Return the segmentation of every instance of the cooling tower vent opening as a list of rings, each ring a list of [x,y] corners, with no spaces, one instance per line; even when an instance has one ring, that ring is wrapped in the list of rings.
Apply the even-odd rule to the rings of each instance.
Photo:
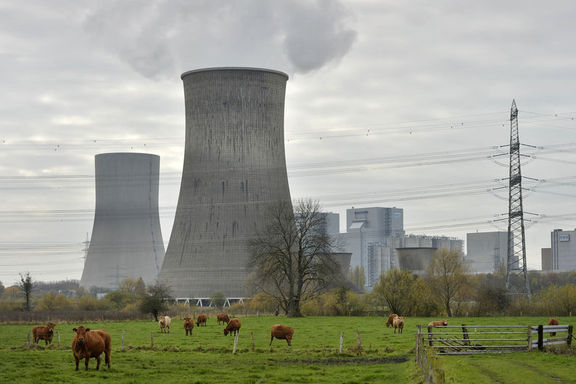
[[[182,81],[186,76],[193,74],[203,72],[229,71],[241,71],[245,72],[248,71],[261,72],[259,73],[266,72],[276,74],[285,77],[287,81],[290,77],[285,73],[280,71],[262,68],[246,67],[215,67],[213,68],[205,68],[184,72],[181,76]]]

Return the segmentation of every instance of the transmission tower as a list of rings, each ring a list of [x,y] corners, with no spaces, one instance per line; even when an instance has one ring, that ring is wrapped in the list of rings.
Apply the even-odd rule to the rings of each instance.
[[[522,185],[521,162],[520,146],[518,124],[518,111],[514,99],[511,106],[510,125],[510,155],[509,178],[509,200],[508,223],[508,248],[507,253],[506,286],[507,290],[511,291],[512,286],[510,280],[511,274],[522,273],[524,280],[524,287],[519,287],[520,293],[530,297],[531,293],[527,273],[524,218],[522,195]]]

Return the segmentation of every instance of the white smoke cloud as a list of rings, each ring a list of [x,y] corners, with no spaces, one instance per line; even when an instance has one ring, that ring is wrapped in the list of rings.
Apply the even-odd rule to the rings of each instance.
[[[284,0],[271,2],[258,0],[240,0],[232,2],[223,0],[203,1],[169,0],[130,1],[108,1],[89,12],[83,24],[86,31],[101,47],[114,53],[139,73],[150,78],[173,77],[174,73],[205,66],[267,66],[299,73],[314,71],[330,63],[338,61],[348,53],[356,40],[356,33],[350,26],[352,17],[347,9],[337,0]],[[230,56],[235,57],[235,62],[230,62]]]

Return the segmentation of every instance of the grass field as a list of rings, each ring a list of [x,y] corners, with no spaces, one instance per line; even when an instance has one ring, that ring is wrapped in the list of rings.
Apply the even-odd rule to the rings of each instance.
[[[311,317],[292,319],[269,317],[240,317],[243,323],[236,355],[232,355],[233,336],[223,336],[223,326],[218,326],[214,318],[209,319],[207,327],[195,327],[193,336],[186,337],[180,319],[173,319],[171,334],[160,334],[156,323],[143,321],[70,324],[59,323],[54,330],[60,332],[60,348],[55,335],[52,346],[26,348],[27,333],[32,329],[30,324],[0,325],[0,383],[89,383],[93,382],[128,383],[160,382],[164,383],[279,383],[283,382],[306,383],[419,383],[420,377],[414,363],[413,351],[417,324],[425,324],[431,319],[409,318],[403,334],[395,334],[384,326],[385,319],[374,317]],[[483,356],[445,356],[440,359],[449,383],[576,383],[576,357],[533,352]],[[72,327],[82,325],[95,329],[106,329],[112,335],[112,369],[102,366],[99,372],[95,370],[96,362],[92,359],[88,371],[84,371],[82,362],[77,373],[70,346],[73,336]],[[501,324],[534,325],[546,323],[547,318],[480,318],[450,319],[451,324],[487,325]],[[269,329],[275,323],[282,323],[296,328],[291,348],[282,340],[275,340],[270,348]],[[344,333],[343,354],[338,353],[340,332]],[[124,350],[120,349],[123,330],[125,334]],[[569,318],[560,318],[561,324],[571,323]],[[360,335],[362,348],[358,348],[357,331]],[[254,336],[254,351],[252,351],[251,332]]]

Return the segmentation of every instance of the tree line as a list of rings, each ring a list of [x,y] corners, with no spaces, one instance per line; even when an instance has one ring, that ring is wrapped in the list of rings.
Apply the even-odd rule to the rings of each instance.
[[[534,295],[530,298],[512,295],[505,289],[504,272],[474,275],[469,273],[459,251],[439,249],[434,255],[424,275],[415,275],[405,270],[394,269],[382,274],[370,293],[361,292],[364,285],[364,270],[355,267],[346,277],[341,266],[334,260],[332,251],[337,248],[333,238],[326,233],[326,223],[318,202],[307,199],[298,201],[294,205],[289,201],[280,201],[269,208],[264,228],[249,244],[251,255],[250,267],[253,271],[248,281],[250,300],[232,307],[231,311],[259,311],[295,317],[306,315],[362,315],[394,313],[410,316],[549,315],[563,316],[576,314],[576,273],[528,273]],[[95,297],[96,291],[88,291],[68,283],[61,290],[40,295],[33,293],[39,290],[41,284],[33,282],[30,274],[20,275],[20,284],[6,288],[0,283],[0,311],[34,310],[43,311],[91,310],[138,311],[151,314],[156,320],[159,313],[178,310],[189,311],[189,305],[182,309],[173,303],[169,288],[158,283],[148,286],[140,279],[127,279],[121,282],[118,289],[106,292],[100,299]],[[216,307],[224,305],[225,297],[222,292],[214,292],[212,302]],[[43,289],[58,287],[63,284],[44,284]],[[512,284],[521,285],[518,275],[512,278]]]

